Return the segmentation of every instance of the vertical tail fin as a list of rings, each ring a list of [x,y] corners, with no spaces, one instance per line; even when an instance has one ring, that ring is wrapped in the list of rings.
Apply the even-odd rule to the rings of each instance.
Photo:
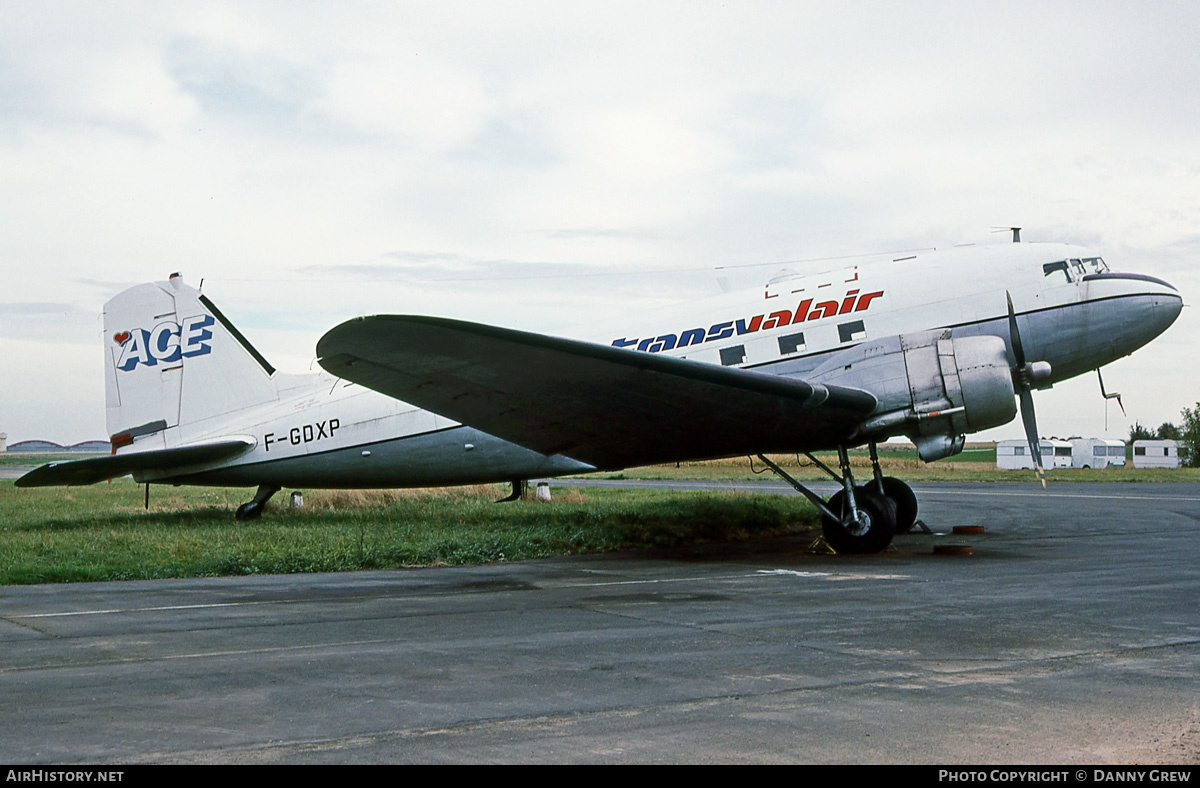
[[[104,311],[107,425],[115,451],[138,440],[140,449],[168,448],[218,428],[221,416],[278,399],[274,370],[207,298],[175,274],[166,282],[144,284],[125,290],[106,303]]]

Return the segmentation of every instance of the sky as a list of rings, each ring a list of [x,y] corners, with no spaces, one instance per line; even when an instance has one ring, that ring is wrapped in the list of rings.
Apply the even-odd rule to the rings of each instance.
[[[547,332],[623,311],[647,311],[721,291],[719,282],[757,288],[784,265],[798,271],[831,257],[1010,241],[994,227],[1021,226],[1023,240],[1081,243],[1101,253],[1114,269],[1152,274],[1175,284],[1189,306],[1163,337],[1105,369],[1105,385],[1122,393],[1128,417],[1102,399],[1094,375],[1059,384],[1036,397],[1042,434],[1126,437],[1133,420],[1153,428],[1200,401],[1195,294],[1200,292],[1200,9],[1194,2],[596,2],[3,2],[0,6],[0,425],[10,442],[38,438],[64,443],[105,438],[100,307],[124,287],[179,272],[204,290],[277,368],[295,373],[315,369],[315,341],[329,328],[353,316],[383,312],[444,315]],[[979,437],[1021,438],[1019,420]]]

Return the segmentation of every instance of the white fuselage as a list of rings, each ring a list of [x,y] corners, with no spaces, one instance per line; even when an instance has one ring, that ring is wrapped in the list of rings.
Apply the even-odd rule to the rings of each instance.
[[[1043,385],[1093,370],[1133,351],[1167,328],[1179,313],[1182,301],[1172,286],[1150,277],[1107,273],[1097,255],[1079,247],[1056,244],[1015,244],[922,253],[820,273],[788,275],[753,293],[731,293],[659,313],[637,315],[584,339],[629,348],[630,352],[662,353],[703,362],[819,381],[839,369],[839,353],[874,339],[945,329],[957,338],[991,334],[1009,341],[1006,293],[1011,295],[1027,359],[1048,362],[1054,372]],[[176,425],[161,435],[164,447],[232,435],[253,439],[253,449],[219,468],[172,475],[140,474],[140,481],[342,487],[412,486],[519,479],[588,471],[592,467],[560,455],[547,457],[367,389],[321,373],[292,378],[277,375],[277,396],[252,406],[195,422]],[[848,382],[871,391],[871,379]]]
[[[1011,295],[1029,357],[1051,363],[1054,383],[1107,364],[1145,344],[1172,323],[1182,306],[1179,294],[1170,285],[1149,277],[1055,271],[1047,275],[1044,266],[1059,261],[1099,259],[1093,251],[1066,244],[1012,244],[999,246],[965,247],[902,256],[894,260],[856,265],[817,274],[801,274],[771,283],[758,298],[721,296],[686,314],[649,317],[615,326],[607,340],[615,345],[781,374],[802,376],[822,366],[830,355],[866,340],[930,330],[950,329],[955,336],[990,334],[1008,339],[1006,293]],[[705,341],[681,347],[679,337],[696,328],[705,332]]]

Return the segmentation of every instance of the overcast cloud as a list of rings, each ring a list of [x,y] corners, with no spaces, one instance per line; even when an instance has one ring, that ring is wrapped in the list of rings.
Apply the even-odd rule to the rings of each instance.
[[[1176,284],[1189,302],[1200,289],[1200,153],[1195,129],[1200,128],[1200,12],[1194,3],[452,3],[51,3],[8,1],[0,7],[0,343],[6,372],[0,385],[0,427],[13,441],[36,437],[68,442],[105,437],[98,312],[121,287],[183,271],[283,370],[307,370],[319,335],[350,316],[376,312],[426,312],[548,331],[597,313],[644,308],[718,292],[717,278],[757,287],[787,261],[1008,240],[990,227],[1021,224],[1025,238],[1092,245],[1115,267],[1158,275]],[[1164,338],[1106,370],[1106,384],[1123,392],[1130,419],[1106,410],[1093,377],[1061,385],[1037,398],[1043,433],[1125,436],[1132,418],[1154,427],[1200,399],[1200,379],[1192,364],[1198,322],[1190,306]],[[1016,422],[990,437],[1020,437]]]

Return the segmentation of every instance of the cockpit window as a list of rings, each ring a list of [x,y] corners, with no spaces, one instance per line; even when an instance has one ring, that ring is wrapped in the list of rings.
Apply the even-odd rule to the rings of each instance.
[[[1081,262],[1085,269],[1091,273],[1105,273],[1109,271],[1108,267],[1101,257],[1094,257],[1092,258],[1084,258]]]
[[[1082,278],[1087,272],[1084,267],[1083,261],[1079,259],[1072,259],[1069,261],[1071,270],[1074,272],[1076,279]]]
[[[1060,275],[1065,282],[1071,282],[1075,281],[1068,267],[1068,264],[1066,260],[1043,264],[1044,276],[1048,277]]]

